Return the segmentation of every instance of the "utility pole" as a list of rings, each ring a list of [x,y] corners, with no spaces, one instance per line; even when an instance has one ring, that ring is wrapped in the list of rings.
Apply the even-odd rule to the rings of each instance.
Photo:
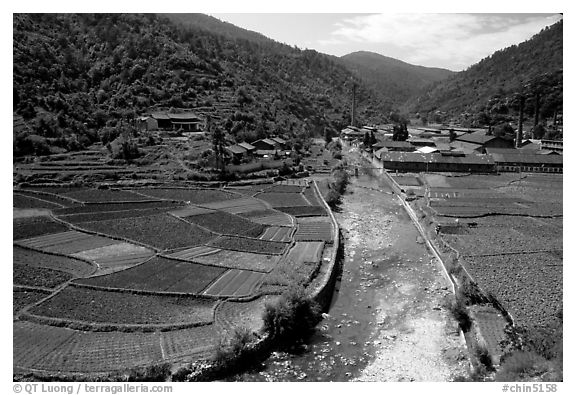
[[[519,115],[518,128],[516,136],[516,145],[515,143],[516,148],[520,148],[521,147],[523,131],[523,121],[524,111],[525,97],[522,93],[519,97]]]
[[[351,119],[351,126],[356,126],[356,89],[357,87],[355,82],[353,80],[352,85],[352,100]]]

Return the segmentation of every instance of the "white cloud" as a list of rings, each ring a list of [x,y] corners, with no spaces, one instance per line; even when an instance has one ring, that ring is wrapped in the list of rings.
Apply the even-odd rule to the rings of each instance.
[[[328,39],[319,43],[323,46],[328,47],[346,42],[371,48],[381,47],[380,54],[399,58],[407,62],[431,66],[446,67],[457,70],[465,68],[498,50],[526,40],[546,26],[560,20],[560,16],[544,17],[540,15],[529,15],[517,16],[511,14],[488,15],[484,14],[374,14],[346,19],[336,25],[336,28]]]

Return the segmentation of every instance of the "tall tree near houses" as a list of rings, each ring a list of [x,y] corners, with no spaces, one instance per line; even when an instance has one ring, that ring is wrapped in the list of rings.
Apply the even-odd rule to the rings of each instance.
[[[208,115],[206,121],[206,128],[208,133],[212,138],[212,143],[216,161],[216,166],[220,169],[222,176],[225,172],[224,153],[224,134],[221,128],[213,125],[210,115]]]

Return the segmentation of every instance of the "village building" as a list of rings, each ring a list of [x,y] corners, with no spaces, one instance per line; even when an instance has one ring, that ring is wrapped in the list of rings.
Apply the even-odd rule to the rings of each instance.
[[[485,153],[487,148],[513,148],[514,144],[514,141],[510,139],[502,137],[490,135],[487,135],[482,131],[466,134],[456,137],[452,144],[455,147],[459,147],[472,150],[481,153]]]
[[[155,112],[147,116],[142,116],[137,118],[137,128],[141,130],[150,130],[148,131],[157,130],[170,131],[193,132],[197,132],[201,131],[201,125],[203,124],[203,120],[194,113],[190,112],[178,113]]]
[[[495,163],[493,158],[488,155],[467,155],[459,153],[452,153],[448,155],[437,153],[397,152],[381,152],[379,159],[382,163],[384,168],[388,170],[423,172],[445,172],[480,172],[487,173],[495,171]]]

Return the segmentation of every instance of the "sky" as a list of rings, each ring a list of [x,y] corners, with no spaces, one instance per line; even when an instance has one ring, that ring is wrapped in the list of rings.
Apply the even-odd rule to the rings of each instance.
[[[243,28],[261,33],[274,40],[304,49],[313,49],[323,53],[339,56],[361,50],[374,52],[410,63],[430,67],[439,67],[457,71],[463,70],[496,51],[527,40],[543,28],[556,22],[563,17],[559,14],[519,14],[421,13],[328,14],[318,13],[209,13],[214,17]]]

